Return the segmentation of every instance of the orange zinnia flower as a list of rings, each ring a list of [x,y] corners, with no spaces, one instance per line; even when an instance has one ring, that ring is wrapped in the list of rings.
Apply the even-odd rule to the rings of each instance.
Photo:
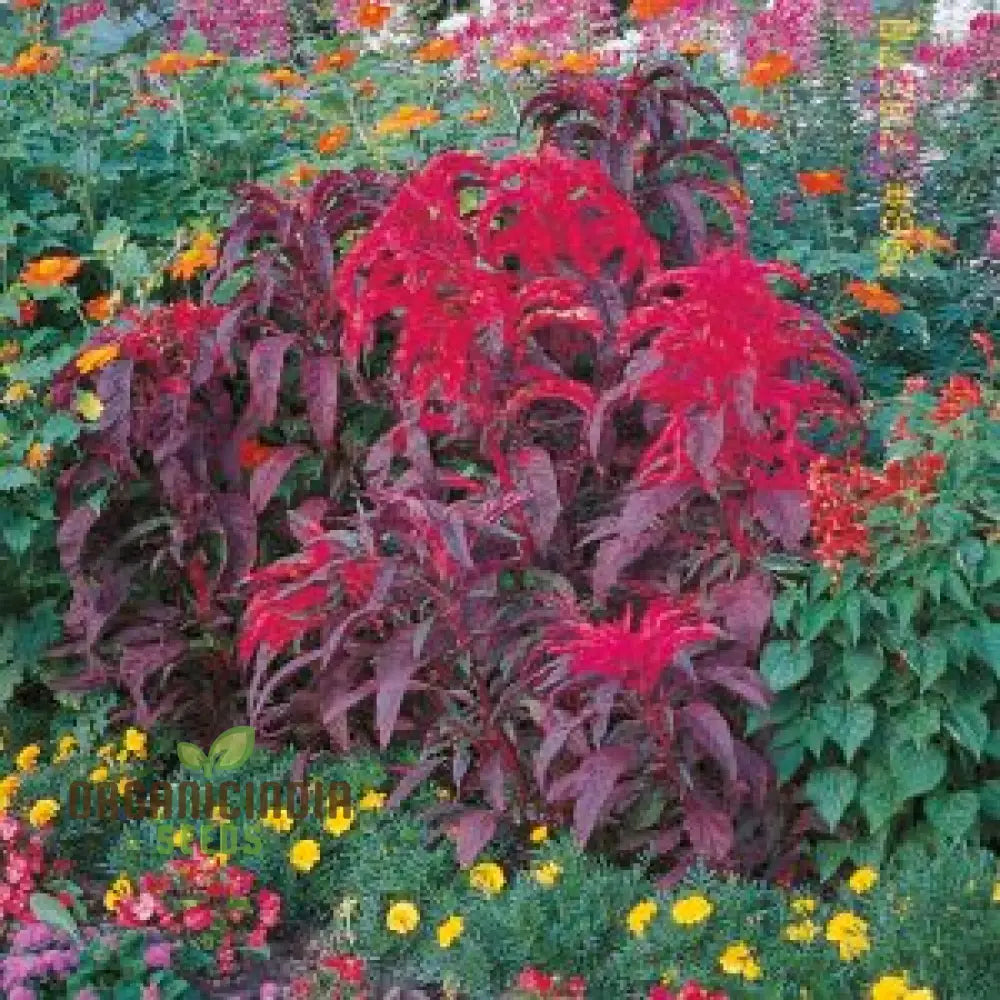
[[[331,155],[335,153],[345,145],[349,140],[351,132],[350,128],[345,125],[338,125],[328,131],[319,137],[316,144],[317,151],[324,155]]]
[[[941,252],[948,252],[954,250],[954,244],[952,240],[939,234],[929,227],[916,227],[902,230],[896,234],[896,238],[914,252],[930,251]]]
[[[121,294],[116,292],[110,295],[102,295],[89,300],[84,305],[84,311],[87,317],[96,322],[107,322],[114,316],[121,301]]]
[[[710,51],[712,47],[707,44],[699,41],[686,41],[679,46],[678,50],[679,54],[687,58],[692,59],[696,58]]]
[[[283,179],[282,183],[288,186],[301,187],[309,183],[317,177],[320,171],[315,167],[305,164],[297,164]]]
[[[779,52],[771,52],[751,65],[744,75],[743,80],[744,84],[760,88],[766,88],[781,82],[795,71],[795,62],[787,53]]]
[[[374,130],[376,135],[398,135],[407,134],[417,129],[437,123],[441,117],[441,113],[435,109],[410,105],[402,105],[395,111],[378,122]]]
[[[58,65],[61,58],[62,50],[57,47],[34,44],[17,56],[10,68],[12,76],[31,76],[52,72]]]
[[[776,119],[760,111],[743,106],[734,106],[730,112],[730,117],[735,123],[743,127],[761,130],[770,130],[776,125]]]
[[[101,369],[117,359],[120,353],[120,348],[116,343],[85,350],[76,360],[76,367],[80,374],[90,374]]]
[[[198,235],[187,250],[180,254],[177,260],[170,268],[170,274],[176,280],[191,280],[198,271],[215,267],[218,260],[218,254],[216,240],[212,234],[206,232]]]
[[[559,63],[559,68],[563,71],[578,75],[588,75],[596,71],[601,65],[601,59],[599,54],[591,52],[578,52],[572,51],[563,55]]]
[[[806,196],[813,197],[845,192],[845,178],[844,171],[839,169],[832,170],[821,170],[800,172],[797,176],[800,188]]]
[[[632,18],[640,22],[647,22],[661,17],[677,6],[678,0],[633,0],[628,12]]]
[[[278,69],[266,72],[261,74],[260,78],[262,82],[282,88],[289,87],[297,87],[305,84],[305,78],[290,68],[283,67]]]
[[[493,116],[493,110],[488,107],[480,107],[468,112],[463,116],[465,121],[476,124],[482,124],[490,120]]]
[[[533,66],[541,66],[545,64],[546,60],[543,54],[537,49],[524,45],[519,44],[512,47],[507,55],[496,60],[496,65],[501,69],[507,71],[522,69],[527,69]]]
[[[45,0],[13,0],[13,9],[18,10],[31,10],[40,8]]]
[[[845,286],[845,291],[865,308],[886,315],[896,314],[902,310],[900,299],[877,283],[857,281],[852,281]]]
[[[451,61],[457,57],[460,51],[459,44],[450,38],[437,38],[429,41],[417,50],[414,55],[415,60],[426,64]]]
[[[240,467],[247,471],[253,471],[270,458],[275,449],[256,440],[251,439],[242,441],[239,448],[239,459]]]
[[[47,287],[55,287],[63,284],[76,275],[82,266],[79,258],[70,256],[54,256],[39,259],[27,265],[21,272],[20,281],[28,285]]]
[[[146,63],[146,71],[151,74],[159,76],[178,76],[192,71],[196,66],[196,59],[188,54],[176,51],[166,51]]]
[[[374,81],[370,78],[366,78],[353,84],[353,89],[362,97],[366,99],[373,99],[378,93],[378,88]]]
[[[314,64],[312,72],[318,74],[327,72],[348,70],[358,61],[358,53],[352,50],[344,49],[323,55]]]
[[[358,12],[358,23],[359,27],[372,30],[378,30],[382,28],[391,16],[392,10],[391,5],[373,0],[363,0]]]

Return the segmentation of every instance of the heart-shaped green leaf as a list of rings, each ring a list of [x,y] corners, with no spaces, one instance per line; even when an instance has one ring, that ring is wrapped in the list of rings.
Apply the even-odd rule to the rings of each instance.
[[[207,762],[207,758],[201,749],[195,744],[184,742],[177,743],[177,751],[180,762],[189,769],[195,771],[203,771]]]
[[[249,759],[254,749],[255,735],[253,728],[248,726],[240,726],[229,729],[216,738],[209,751],[209,758],[212,763],[213,770],[228,771],[237,769]]]

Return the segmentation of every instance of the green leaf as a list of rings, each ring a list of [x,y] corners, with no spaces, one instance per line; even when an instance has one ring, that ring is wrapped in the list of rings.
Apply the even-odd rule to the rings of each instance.
[[[946,673],[948,662],[948,647],[942,639],[934,635],[929,635],[921,640],[918,654],[912,658],[912,664],[920,678],[922,691],[926,691],[941,677]]]
[[[921,747],[914,745],[902,744],[891,753],[890,764],[900,797],[906,799],[924,795],[934,790],[944,778],[947,770],[947,760],[945,754],[935,747]]]
[[[884,668],[885,662],[884,654],[880,646],[871,647],[867,646],[845,652],[843,662],[845,675],[852,698],[858,698],[870,690],[878,680]]]
[[[979,800],[975,792],[969,791],[946,793],[928,798],[924,803],[925,813],[930,823],[945,840],[956,841],[963,839],[968,835],[976,821],[979,809]]]
[[[990,622],[979,626],[973,641],[973,647],[975,652],[990,668],[999,680],[1000,678],[1000,623]]]
[[[896,790],[895,783],[890,773],[886,769],[879,768],[873,770],[863,783],[859,795],[859,803],[868,823],[870,830],[875,831],[881,829],[891,820],[895,812]]]
[[[996,760],[1000,760],[1000,729],[995,729],[990,734],[984,747],[984,756]]]
[[[906,632],[919,606],[919,592],[910,586],[902,586],[893,589],[890,594],[890,601],[898,616],[900,630]]]
[[[851,845],[849,841],[825,841],[816,845],[815,854],[821,880],[826,881],[833,877],[848,858],[851,850]]]
[[[806,786],[806,794],[832,832],[839,824],[846,810],[853,800],[858,787],[858,778],[852,771],[838,767],[819,769],[812,774]]]
[[[182,765],[193,771],[203,771],[208,761],[208,759],[201,749],[194,744],[180,741],[177,745],[177,751],[178,757]]]
[[[945,719],[945,726],[956,741],[970,751],[977,761],[981,759],[990,731],[990,725],[988,717],[978,705],[971,703],[961,703],[951,707]]]
[[[69,911],[57,898],[46,893],[33,893],[29,899],[29,905],[32,913],[36,919],[57,930],[61,930],[77,941],[82,940],[77,922]]]
[[[16,465],[0,466],[0,492],[7,492],[37,484],[37,479],[31,472],[22,466]]]
[[[840,726],[828,735],[840,746],[848,764],[852,762],[858,750],[871,736],[874,730],[876,715],[875,709],[871,705],[846,703],[841,710]]]
[[[979,790],[979,797],[980,809],[983,816],[993,820],[1000,820],[1000,780],[995,779],[984,781]]]
[[[975,604],[966,584],[956,571],[949,571],[945,579],[945,590],[964,610],[975,611]]]
[[[851,639],[852,645],[856,646],[860,640],[862,616],[861,601],[860,595],[855,591],[851,591],[845,598],[841,616],[848,628]]]
[[[778,693],[796,685],[807,677],[812,667],[812,654],[807,646],[797,646],[786,639],[769,642],[763,652],[760,665],[761,672],[772,691]]]
[[[228,771],[237,769],[249,759],[253,752],[255,739],[255,734],[253,728],[249,726],[238,726],[230,729],[220,735],[213,743],[209,751],[209,758],[212,763],[213,770]]]
[[[819,603],[812,604],[805,609],[800,618],[798,629],[804,643],[812,642],[825,630],[832,620],[840,614],[843,604],[842,600],[825,600]]]

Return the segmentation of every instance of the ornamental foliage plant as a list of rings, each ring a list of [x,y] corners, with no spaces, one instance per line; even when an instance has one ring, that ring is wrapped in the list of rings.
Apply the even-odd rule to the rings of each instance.
[[[936,394],[917,380],[890,415],[885,466],[873,469],[858,463],[817,463],[811,475],[812,534],[818,563],[782,563],[780,591],[774,603],[774,636],[762,653],[761,670],[777,697],[770,714],[772,754],[782,781],[800,780],[828,830],[839,838],[819,846],[822,871],[832,873],[848,856],[857,862],[876,861],[901,842],[995,841],[1000,821],[1000,624],[1000,539],[998,535],[1000,446],[996,417],[995,364],[989,337],[978,338],[992,372],[981,380],[956,376]]]

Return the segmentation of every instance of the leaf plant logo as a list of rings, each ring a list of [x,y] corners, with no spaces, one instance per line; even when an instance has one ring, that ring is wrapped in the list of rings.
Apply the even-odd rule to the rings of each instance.
[[[207,781],[213,781],[218,774],[236,771],[246,763],[253,754],[255,743],[255,732],[251,726],[237,726],[225,731],[214,740],[207,755],[195,744],[187,742],[178,742],[177,751],[180,762],[190,771],[202,774]]]

